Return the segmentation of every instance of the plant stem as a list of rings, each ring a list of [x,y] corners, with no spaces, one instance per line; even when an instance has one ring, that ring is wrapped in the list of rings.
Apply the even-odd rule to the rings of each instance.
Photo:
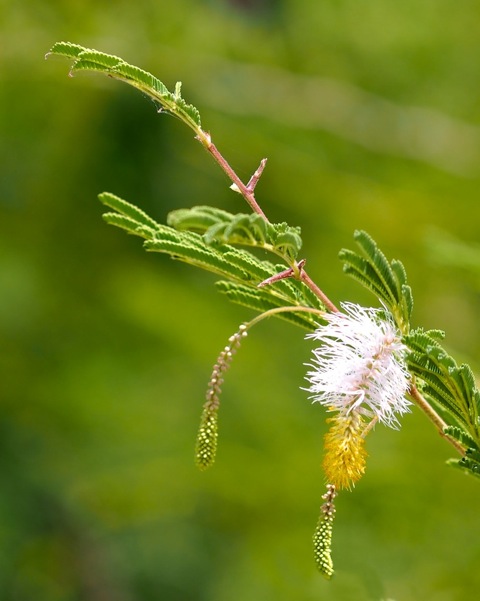
[[[247,330],[249,329],[264,319],[280,313],[293,312],[299,313],[300,312],[310,313],[319,316],[321,319],[325,313],[321,310],[310,307],[298,306],[285,306],[283,307],[276,307],[268,310],[260,314],[255,317],[250,321],[243,324]]]
[[[306,271],[302,269],[300,275],[300,280],[306,284],[310,288],[324,304],[327,309],[331,312],[339,312],[339,309],[335,305],[325,294],[315,283],[306,272]]]
[[[446,440],[455,447],[455,448],[463,457],[465,454],[465,448],[456,440],[445,433],[445,429],[447,426],[446,422],[438,415],[421,394],[414,384],[412,384],[409,389],[409,393],[412,398],[420,409],[422,409],[433,423],[437,429],[440,436]]]
[[[212,156],[217,163],[233,183],[235,188],[244,198],[254,213],[258,214],[268,222],[269,221],[265,214],[255,199],[254,189],[262,173],[266,163],[266,159],[262,159],[259,167],[250,179],[247,185],[243,183],[234,170],[220,152],[212,141],[209,133],[199,128],[196,138]],[[313,281],[304,270],[302,265],[299,270],[299,278],[323,303],[328,310],[332,312],[339,312],[338,308]]]
[[[201,130],[201,134],[197,134],[197,138],[200,142],[212,156],[236,187],[238,191],[246,200],[253,212],[258,214],[268,221],[264,213],[256,201],[254,193],[255,184],[250,188],[243,183],[236,173],[211,140],[210,134]]]

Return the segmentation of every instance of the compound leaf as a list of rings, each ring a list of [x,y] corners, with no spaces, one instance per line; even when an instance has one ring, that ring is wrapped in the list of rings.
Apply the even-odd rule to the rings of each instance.
[[[365,231],[356,231],[354,235],[355,240],[360,248],[361,254],[343,248],[339,256],[344,264],[343,268],[345,273],[351,276],[371,291],[385,304],[392,314],[398,327],[402,333],[408,333],[410,318],[413,306],[413,299],[410,287],[408,286],[405,269],[400,261],[394,259],[390,264],[373,239]]]
[[[269,223],[261,216],[257,214],[232,214],[222,210],[203,206],[198,206],[187,209],[182,209],[171,212],[167,219],[168,224],[178,229],[192,230],[203,234],[207,243],[217,242],[231,244],[237,244],[261,248],[275,253],[291,264],[297,256],[302,244],[299,228],[289,226],[285,223],[275,224]]]
[[[175,93],[171,93],[163,83],[150,73],[146,71],[128,63],[119,57],[83,47],[69,42],[57,42],[47,55],[60,55],[74,60],[71,70],[71,74],[81,71],[96,71],[125,82],[140,90],[153,99],[155,103],[160,105],[161,109],[178,117],[188,125],[198,134],[201,130],[201,120],[199,112],[193,105],[189,104],[181,97],[179,83],[175,89]]]
[[[105,221],[130,233],[146,239],[144,245],[146,250],[165,253],[174,258],[211,272],[229,280],[219,285],[219,290],[233,301],[259,311],[286,306],[312,307],[322,311],[324,308],[320,301],[302,282],[291,279],[281,279],[268,286],[257,288],[260,283],[284,270],[284,266],[260,259],[247,250],[217,240],[210,242],[200,232],[205,232],[220,223],[224,227],[226,222],[233,226],[230,238],[237,240],[253,236],[271,239],[276,235],[275,227],[265,222],[266,226],[260,225],[262,221],[256,220],[251,221],[243,214],[238,221],[230,213],[209,207],[196,207],[197,211],[181,210],[170,213],[169,223],[181,227],[179,229],[158,223],[137,207],[113,194],[105,192],[98,196],[103,204],[114,210],[104,214]],[[314,316],[300,311],[298,314],[286,313],[283,317],[289,321],[308,329],[314,327]],[[245,230],[242,234],[242,224],[246,224]],[[187,225],[189,229],[180,229]]]
[[[407,357],[407,364],[410,372],[418,378],[422,386],[422,391],[432,402],[434,406],[439,407],[450,426],[454,427],[451,434],[455,439],[458,427],[462,432],[471,439],[468,443],[469,447],[480,447],[480,430],[479,417],[480,393],[477,388],[473,374],[469,366],[465,365],[458,366],[455,361],[438,342],[439,331],[426,332],[419,328],[404,337],[404,341],[410,351]],[[454,421],[448,420],[449,415]]]

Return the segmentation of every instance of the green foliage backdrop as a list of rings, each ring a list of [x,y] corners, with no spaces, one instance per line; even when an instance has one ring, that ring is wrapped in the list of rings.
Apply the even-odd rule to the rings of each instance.
[[[417,411],[406,417],[399,433],[380,428],[368,439],[369,471],[353,493],[340,496],[333,551],[338,572],[329,584],[317,574],[311,556],[311,537],[323,488],[321,457],[324,416],[301,389],[310,349],[300,330],[280,321],[264,323],[243,345],[224,384],[220,455],[214,469],[201,475],[194,466],[193,449],[206,384],[214,361],[229,336],[252,313],[228,303],[214,290],[213,278],[155,253],[146,255],[137,240],[103,224],[97,194],[106,189],[139,205],[160,222],[173,209],[209,203],[234,213],[247,211],[206,153],[177,120],[156,114],[153,104],[126,87],[93,74],[67,78],[65,62],[42,59],[55,40],[66,39],[121,56],[159,76],[170,87],[182,79],[184,96],[201,110],[204,128],[214,133],[216,143],[246,181],[264,155],[270,159],[256,193],[271,220],[301,226],[309,271],[335,301],[371,302],[371,297],[342,273],[337,250],[350,245],[353,229],[368,229],[385,253],[403,260],[414,292],[413,323],[446,330],[448,349],[480,370],[479,321],[480,264],[478,191],[480,158],[479,50],[480,7],[475,3],[437,2],[265,0],[94,2],[4,2],[0,6],[0,372],[0,598],[9,601],[191,601],[419,600],[464,601],[476,598],[480,586],[479,483],[442,464],[452,452]]]

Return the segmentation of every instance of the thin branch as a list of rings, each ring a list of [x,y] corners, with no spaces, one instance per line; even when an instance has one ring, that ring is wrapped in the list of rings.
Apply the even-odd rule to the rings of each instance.
[[[254,189],[260,178],[266,164],[266,159],[262,159],[260,165],[249,181],[247,185],[243,183],[236,173],[214,144],[209,133],[201,129],[197,133],[196,138],[212,156],[233,183],[233,188],[242,195],[252,210],[264,218],[267,222],[269,221],[265,214],[256,201],[254,193]],[[305,284],[323,303],[328,310],[332,312],[338,312],[339,310],[303,269],[303,264],[301,262],[292,267],[292,275],[298,272],[297,278]]]
[[[236,173],[211,140],[211,135],[201,129],[200,132],[196,137],[205,148],[212,156],[233,183],[238,191],[245,199],[253,211],[261,216],[268,221],[264,213],[256,201],[254,193],[254,185],[251,189],[243,183]],[[262,173],[260,172],[257,181]]]
[[[325,315],[324,311],[310,307],[300,306],[285,306],[283,307],[275,307],[264,312],[260,314],[255,317],[250,321],[243,324],[247,330],[249,329],[264,319],[272,316],[278,314],[291,312],[294,313],[298,313],[302,312],[309,313],[316,315],[321,318]]]
[[[300,273],[300,281],[304,282],[310,290],[312,290],[330,312],[339,312],[339,309],[335,305],[315,283],[310,277],[305,270],[302,269]]]

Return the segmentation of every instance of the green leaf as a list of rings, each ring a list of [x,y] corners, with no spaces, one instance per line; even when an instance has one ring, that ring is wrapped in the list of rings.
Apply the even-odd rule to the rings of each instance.
[[[131,80],[148,88],[152,88],[158,94],[167,98],[173,97],[164,84],[157,78],[148,72],[138,67],[122,62],[117,68],[116,72],[121,75]]]
[[[98,196],[99,200],[105,205],[113,209],[119,213],[139,223],[156,230],[161,226],[151,218],[143,211],[134,205],[124,200],[113,194],[105,192]]]
[[[451,459],[446,461],[447,465],[460,469],[465,473],[476,477],[480,477],[480,463],[472,460],[467,457],[464,457],[460,459]]]
[[[384,288],[391,296],[397,302],[400,298],[399,283],[385,256],[380,250],[372,238],[365,231],[355,231],[354,238],[367,257],[371,260],[371,264],[378,278],[382,283]]]
[[[197,108],[191,104],[187,103],[183,98],[176,98],[175,105],[178,109],[179,113],[187,116],[193,124],[195,124],[199,129],[201,126],[201,117],[199,112]]]
[[[444,430],[445,434],[456,440],[460,443],[467,448],[470,448],[480,450],[478,444],[465,430],[455,426],[447,426]]]
[[[47,57],[52,54],[63,56],[69,58],[76,58],[80,53],[85,51],[86,49],[82,46],[68,42],[56,42],[47,55]]]
[[[387,305],[391,305],[391,298],[387,289],[382,281],[377,278],[376,272],[372,265],[364,258],[354,252],[344,248],[339,255],[340,258],[344,263],[343,269],[346,274],[351,276],[375,294],[375,296],[387,302]]]
[[[69,42],[57,42],[47,55],[60,55],[74,60],[71,70],[71,74],[86,70],[99,72],[127,83],[140,90],[152,98],[156,104],[159,104],[163,111],[168,112],[178,117],[194,130],[197,134],[201,132],[201,119],[198,110],[183,99],[180,94],[180,85],[176,86],[175,94],[171,94],[163,83],[150,73],[128,63],[119,57],[83,47]]]
[[[111,55],[95,50],[84,49],[86,50],[76,55],[79,60],[74,64],[76,65],[81,62],[86,62],[98,65],[98,67],[102,67],[113,70],[120,64],[124,62],[122,59],[114,55]]]
[[[103,218],[108,224],[113,225],[122,229],[126,231],[131,234],[140,236],[147,239],[151,238],[152,234],[151,230],[140,223],[124,215],[117,213],[109,213],[111,212],[103,214]]]
[[[216,284],[216,288],[231,301],[251,309],[260,313],[276,308],[284,307],[285,303],[279,298],[264,289],[251,288],[244,285],[220,280]],[[287,321],[310,331],[314,330],[318,324],[318,318],[311,314],[304,312],[296,312],[290,312],[279,313],[275,316]]]
[[[465,406],[469,412],[470,418],[472,423],[477,424],[477,432],[480,428],[479,420],[480,408],[480,392],[476,386],[476,381],[473,373],[470,367],[466,364],[462,364],[458,370],[453,372],[453,375],[458,375],[457,380],[459,394],[465,399]]]
[[[422,385],[422,392],[432,400],[433,405],[441,409],[450,426],[454,426],[450,434],[455,438],[462,431],[470,440],[466,444],[470,447],[480,447],[480,427],[479,420],[480,394],[476,386],[474,375],[467,365],[458,366],[454,360],[438,342],[439,331],[426,332],[419,328],[413,331],[403,339],[410,351],[407,357],[407,364],[409,371],[417,377]],[[453,422],[448,417],[453,418]]]
[[[392,271],[397,282],[397,289],[400,294],[400,302],[401,302],[404,315],[410,319],[413,308],[413,298],[411,289],[407,282],[407,277],[405,269],[403,265],[400,261],[393,259],[390,264]]]
[[[466,457],[478,463],[480,463],[480,449],[478,448],[473,448],[471,447],[466,450]]]
[[[166,253],[171,257],[211,272],[229,280],[218,283],[218,289],[232,301],[261,312],[269,309],[287,306],[309,307],[324,310],[322,303],[302,282],[292,279],[281,279],[268,286],[257,288],[258,284],[283,271],[284,267],[258,258],[245,249],[218,242],[208,244],[203,236],[192,228],[203,231],[231,214],[209,207],[201,207],[199,211],[179,210],[171,214],[169,222],[178,225],[188,224],[189,229],[184,230],[157,223],[142,210],[115,195],[105,192],[98,196],[102,203],[115,211],[103,214],[106,222],[135,235],[145,238],[145,248],[150,251]],[[314,329],[317,319],[314,315],[303,312],[278,315],[290,322],[310,330]],[[263,226],[259,226],[261,231],[266,231]],[[258,230],[256,236],[263,235]]]
[[[429,330],[416,330],[416,332],[418,332],[423,331],[425,335],[429,337],[429,339],[433,339],[433,341],[443,340],[445,337],[445,332],[442,330],[435,329],[431,329]]]
[[[356,231],[354,235],[355,240],[360,248],[361,254],[343,248],[339,256],[344,264],[343,268],[345,273],[351,276],[372,292],[382,301],[391,312],[400,331],[405,334],[409,331],[410,318],[413,307],[413,299],[411,290],[407,283],[406,272],[401,262],[394,259],[390,264],[384,254],[380,251],[372,238],[365,231]]]
[[[225,277],[230,277],[236,280],[248,280],[248,274],[241,268],[225,260],[223,254],[217,250],[204,244],[200,236],[192,232],[176,232],[178,238],[173,240],[171,236],[163,236],[163,231],[157,233],[155,239],[145,241],[145,248],[150,251],[168,253],[172,258],[177,259],[207,270]]]
[[[291,227],[284,223],[274,224],[268,222],[258,214],[232,214],[222,210],[203,206],[198,206],[187,209],[182,209],[171,212],[167,219],[168,224],[178,229],[195,231],[203,234],[207,243],[219,242],[229,244],[236,244],[257,247],[273,252],[282,257],[290,265],[299,253],[302,243],[299,228]]]

